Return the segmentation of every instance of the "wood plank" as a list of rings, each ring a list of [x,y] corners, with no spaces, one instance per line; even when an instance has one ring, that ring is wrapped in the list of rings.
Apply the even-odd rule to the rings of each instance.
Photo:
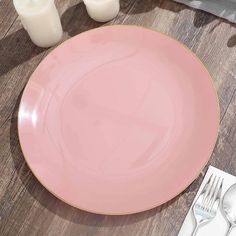
[[[17,18],[17,14],[15,10],[14,9],[13,2],[8,0],[1,0],[0,3],[0,39],[4,37],[16,19]],[[0,49],[1,51],[1,47]]]
[[[18,19],[14,22],[15,14],[10,0],[1,0],[0,5],[0,23],[5,18],[10,20],[0,25],[0,56],[0,156],[1,160],[0,171],[0,235],[39,235],[106,236],[154,236],[159,235],[176,236],[178,231],[196,193],[206,169],[202,172],[199,178],[181,194],[169,202],[152,210],[128,216],[105,216],[87,213],[69,206],[57,199],[41,186],[29,169],[25,162],[21,151],[17,134],[17,114],[21,93],[31,74],[40,62],[52,49],[41,49],[32,44],[26,33],[22,28]],[[217,144],[211,159],[209,163],[224,170],[236,175],[236,154],[234,144],[236,140],[236,121],[235,117],[236,111],[236,70],[235,66],[236,52],[236,30],[234,26],[225,21],[203,12],[193,10],[180,4],[175,3],[169,0],[162,1],[152,0],[125,0],[121,1],[122,8],[117,18],[106,24],[135,24],[159,30],[177,39],[196,53],[206,66],[214,79],[220,100],[221,112],[221,127]],[[60,10],[63,27],[65,32],[63,38],[64,40],[84,31],[104,25],[95,22],[88,17],[84,4],[75,0],[70,1],[60,0],[56,3]]]

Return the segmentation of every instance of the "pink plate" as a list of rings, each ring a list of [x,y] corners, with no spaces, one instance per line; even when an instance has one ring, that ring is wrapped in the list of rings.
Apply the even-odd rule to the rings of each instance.
[[[210,157],[217,138],[219,119],[219,109],[217,97],[211,78],[202,64],[190,51],[174,40],[158,32],[134,26],[111,26],[100,28],[83,33],[63,43],[44,59],[30,78],[23,95],[20,106],[18,126],[21,145],[28,164],[39,181],[53,194],[70,205],[92,212],[104,214],[129,214],[149,209],[164,203],[174,197],[186,188],[198,175]]]

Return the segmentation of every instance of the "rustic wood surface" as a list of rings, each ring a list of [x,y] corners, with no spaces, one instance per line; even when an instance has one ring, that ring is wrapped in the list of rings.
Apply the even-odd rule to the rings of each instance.
[[[0,0],[0,162],[0,235],[53,236],[65,235],[78,236],[176,236],[199,186],[206,169],[201,173],[198,179],[181,194],[169,202],[152,210],[137,214],[125,216],[107,216],[91,214],[71,207],[57,199],[52,195],[38,182],[29,169],[24,160],[19,143],[17,133],[17,111],[22,92],[30,76],[40,62],[52,49],[42,49],[35,46],[30,40],[27,33],[23,30],[14,8],[11,0]],[[106,24],[135,24],[159,30],[177,39],[191,49],[204,63],[212,75],[219,95],[221,111],[221,123],[218,140],[214,151],[209,163],[232,174],[236,175],[236,66],[236,30],[235,25],[209,14],[191,9],[183,5],[167,0],[121,0],[121,10],[117,18]],[[60,12],[64,31],[64,40],[84,31],[103,25],[95,22],[88,17],[83,3],[78,0],[57,0],[57,5]]]

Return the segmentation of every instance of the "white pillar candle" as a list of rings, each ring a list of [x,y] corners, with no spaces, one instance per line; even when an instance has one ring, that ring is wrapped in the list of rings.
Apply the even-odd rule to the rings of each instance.
[[[103,22],[109,21],[116,17],[119,11],[120,7],[120,5],[119,0],[84,0],[84,2],[86,6],[87,11],[90,17],[96,21]]]
[[[48,47],[52,46],[56,44],[61,40],[63,32],[59,15],[53,0],[13,0],[15,8],[18,13],[24,27],[27,31],[31,39],[37,46],[42,47]]]

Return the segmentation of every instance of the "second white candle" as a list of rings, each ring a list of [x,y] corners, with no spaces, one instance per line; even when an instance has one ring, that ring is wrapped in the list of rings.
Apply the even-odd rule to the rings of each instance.
[[[90,17],[96,21],[103,22],[109,21],[116,17],[119,12],[120,9],[120,5],[119,0],[84,0],[84,2],[86,6],[87,11]]]

